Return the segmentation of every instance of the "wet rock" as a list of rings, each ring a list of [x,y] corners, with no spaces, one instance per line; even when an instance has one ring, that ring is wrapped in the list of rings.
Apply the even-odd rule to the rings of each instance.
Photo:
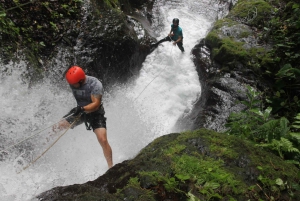
[[[274,192],[272,185],[267,183],[261,184],[260,175],[264,178],[264,181],[272,181],[277,178],[283,178],[287,182],[299,182],[299,178],[297,178],[297,168],[288,164],[279,157],[256,147],[252,144],[248,142],[232,136],[229,136],[204,129],[201,130],[165,135],[156,139],[142,150],[135,158],[115,165],[104,174],[97,179],[80,185],[73,185],[55,188],[45,192],[36,197],[40,200],[46,201],[61,200],[103,200],[110,201],[125,200],[140,201],[169,200],[176,201],[188,199],[188,193],[193,196],[202,200],[208,200],[210,195],[198,189],[203,189],[212,182],[220,186],[209,188],[211,193],[217,193],[221,196],[222,200],[234,199],[238,200],[259,199],[265,199],[265,194],[262,192],[269,192],[270,196],[274,195],[279,196],[278,199],[288,197],[289,196],[284,189],[279,191],[278,187]],[[296,189],[293,188],[289,190],[296,196],[300,196]],[[290,171],[278,171],[278,168],[282,169]],[[256,187],[258,183],[262,189]]]

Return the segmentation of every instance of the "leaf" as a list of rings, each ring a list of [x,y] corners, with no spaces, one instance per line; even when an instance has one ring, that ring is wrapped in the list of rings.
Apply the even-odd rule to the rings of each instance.
[[[290,64],[286,64],[278,71],[279,72],[275,75],[279,77],[283,77],[287,76],[287,73],[292,69],[293,69],[291,65]]]
[[[282,179],[278,178],[276,180],[276,184],[280,186],[284,184],[283,183]]]
[[[292,8],[295,9],[299,8],[300,7],[299,4],[295,4],[297,3],[293,4]]]
[[[300,143],[300,133],[295,133],[293,132],[289,134],[293,137],[291,138],[293,138],[299,141],[297,142]]]
[[[6,15],[6,13],[1,11],[0,13],[0,17],[5,17]]]
[[[189,191],[188,194],[187,194],[189,199],[187,200],[190,201],[200,201],[200,199],[199,199]]]
[[[215,182],[206,182],[204,186],[206,188],[212,189],[216,189],[220,187],[220,184]]]
[[[190,179],[190,176],[186,175],[177,174],[175,175],[179,180],[184,181]]]
[[[260,116],[263,116],[263,113],[257,108],[253,109],[250,109],[250,111]]]

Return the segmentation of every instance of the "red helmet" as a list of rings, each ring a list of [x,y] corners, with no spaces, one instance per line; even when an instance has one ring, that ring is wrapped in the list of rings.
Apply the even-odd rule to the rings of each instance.
[[[81,67],[76,66],[72,66],[67,72],[65,76],[68,83],[71,84],[75,84],[80,82],[80,81],[85,79],[85,74]]]

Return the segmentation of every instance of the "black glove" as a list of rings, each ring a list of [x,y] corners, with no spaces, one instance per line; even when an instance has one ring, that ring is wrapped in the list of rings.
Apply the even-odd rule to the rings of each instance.
[[[69,112],[74,114],[71,115],[73,116],[76,116],[84,112],[84,111],[83,107],[79,106],[78,106],[74,108]]]

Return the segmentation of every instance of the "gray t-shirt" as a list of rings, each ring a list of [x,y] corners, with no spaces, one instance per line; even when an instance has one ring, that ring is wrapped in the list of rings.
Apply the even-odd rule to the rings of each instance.
[[[70,85],[71,88],[74,96],[79,106],[85,106],[91,103],[92,103],[91,96],[92,95],[103,95],[103,88],[102,84],[97,78],[90,76],[86,76],[86,82],[79,88],[75,88]]]

